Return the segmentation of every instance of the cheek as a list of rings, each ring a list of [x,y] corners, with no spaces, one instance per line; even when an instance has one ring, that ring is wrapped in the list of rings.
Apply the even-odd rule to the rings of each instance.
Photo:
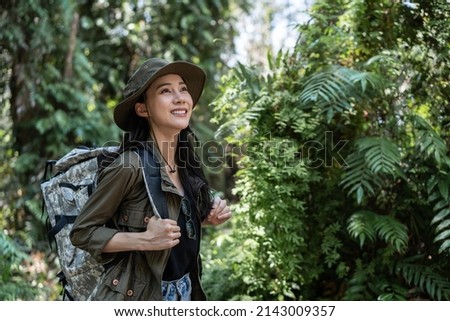
[[[186,100],[193,108],[193,100],[190,94],[188,94],[186,98]]]
[[[168,104],[168,100],[163,97],[159,97],[161,98],[151,100],[148,104],[148,110],[151,115],[155,115],[157,114],[166,108],[167,108]]]

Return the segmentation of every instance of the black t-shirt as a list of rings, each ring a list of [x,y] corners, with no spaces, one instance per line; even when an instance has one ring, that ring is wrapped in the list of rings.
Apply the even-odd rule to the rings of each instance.
[[[176,246],[172,248],[166,267],[163,274],[163,281],[169,281],[177,280],[186,274],[191,272],[197,263],[197,257],[199,253],[200,239],[200,230],[201,226],[200,221],[187,198],[183,198],[180,205],[179,214],[177,222],[180,227],[181,233],[180,241]],[[186,227],[189,216],[183,212],[183,202],[187,202],[184,204],[189,204],[190,212],[190,217],[194,226],[195,235],[195,239],[189,238]]]

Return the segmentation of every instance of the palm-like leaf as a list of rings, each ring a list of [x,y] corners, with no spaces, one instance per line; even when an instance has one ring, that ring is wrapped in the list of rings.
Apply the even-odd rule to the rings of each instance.
[[[381,215],[377,215],[375,222],[375,228],[380,238],[386,242],[390,244],[395,248],[398,253],[404,253],[407,248],[408,244],[408,230],[406,226],[391,216]]]
[[[413,263],[407,262],[398,262],[395,269],[396,273],[404,278],[409,284],[417,287],[423,292],[428,294],[432,298],[436,300],[450,300],[450,282],[446,279],[440,275],[434,272],[431,267]]]
[[[375,195],[375,189],[382,187],[382,174],[388,174],[394,177],[403,176],[400,166],[401,158],[400,153],[396,145],[387,139],[380,137],[366,137],[358,140],[355,144],[356,151],[349,155],[346,161],[348,165],[344,173],[343,178],[340,184],[347,190],[349,195],[355,193],[358,204],[360,204],[366,192]]]
[[[373,89],[377,89],[382,87],[382,82],[380,78],[371,73],[358,71],[338,66],[332,66],[320,72],[314,74],[305,80],[299,99],[300,105],[304,108],[318,107],[321,112],[326,114],[327,121],[330,122],[336,113],[341,113],[348,109],[352,108],[352,101],[359,98],[366,92],[368,88]]]
[[[359,240],[361,248],[364,244],[365,240],[375,241],[376,237],[377,237],[394,247],[397,252],[402,253],[406,250],[408,243],[407,227],[393,217],[384,215],[379,215],[370,211],[360,211],[355,213],[350,217],[347,229],[352,237]]]
[[[381,173],[389,174],[395,177],[401,173],[399,166],[401,159],[400,153],[398,147],[391,141],[383,137],[367,137],[359,139],[356,143],[357,148],[365,155],[366,164],[373,174]]]
[[[353,214],[349,219],[347,229],[352,238],[358,239],[361,247],[363,247],[366,240],[375,241],[376,237],[376,232],[375,228],[374,219],[375,218],[374,213],[366,211],[362,211]]]
[[[450,166],[450,159],[447,155],[449,151],[445,142],[433,128],[421,117],[417,115],[414,115],[412,120],[417,134],[417,138],[416,145],[419,149],[419,153],[426,155],[428,157],[433,157],[437,164],[439,166],[443,164]]]

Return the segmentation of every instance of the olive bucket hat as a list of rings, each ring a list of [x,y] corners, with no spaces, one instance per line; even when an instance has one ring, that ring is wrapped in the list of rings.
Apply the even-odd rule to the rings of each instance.
[[[134,109],[135,104],[153,81],[162,76],[169,74],[177,74],[182,77],[193,100],[193,106],[195,106],[202,93],[206,78],[206,74],[204,70],[197,66],[191,63],[183,61],[179,61],[169,62],[165,60],[157,58],[152,58],[145,61],[134,73],[130,78],[123,92],[123,100],[114,108],[114,120],[117,125],[125,131],[129,131],[131,127],[130,117]]]

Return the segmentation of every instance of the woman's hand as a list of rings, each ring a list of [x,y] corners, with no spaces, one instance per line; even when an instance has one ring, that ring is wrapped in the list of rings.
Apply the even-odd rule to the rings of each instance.
[[[179,226],[178,226],[176,221],[169,219],[162,219],[155,216],[152,216],[149,221],[145,232],[118,232],[110,239],[102,250],[104,252],[141,251],[148,251],[163,250],[171,248],[178,244],[180,241],[179,239],[181,235]]]
[[[167,219],[162,219],[155,216],[152,216],[147,225],[147,229],[144,233],[145,238],[147,242],[144,247],[144,250],[162,250],[166,249],[171,248],[179,243],[179,239],[181,235],[180,228],[175,220]]]
[[[222,224],[223,223],[228,220],[232,217],[232,213],[230,208],[227,204],[227,201],[222,199],[219,197],[215,197],[211,210],[207,217],[203,222],[203,224],[216,225]]]

